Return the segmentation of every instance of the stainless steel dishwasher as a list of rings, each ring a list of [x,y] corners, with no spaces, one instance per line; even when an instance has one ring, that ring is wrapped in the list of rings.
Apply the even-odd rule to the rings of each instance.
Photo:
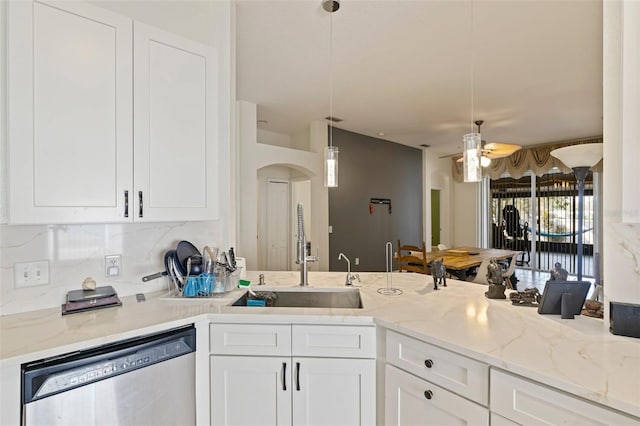
[[[41,360],[22,365],[22,424],[28,426],[39,425],[126,426],[135,425],[164,426],[186,426],[195,424],[195,327],[191,325],[186,327],[118,342],[84,351],[75,352]]]

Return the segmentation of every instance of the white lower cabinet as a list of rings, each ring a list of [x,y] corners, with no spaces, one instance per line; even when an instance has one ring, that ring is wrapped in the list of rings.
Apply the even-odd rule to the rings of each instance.
[[[291,358],[282,357],[212,356],[211,361],[211,417],[213,425],[252,425],[256,426],[265,425],[291,425]]]
[[[311,358],[303,358],[293,357],[293,384],[292,388],[293,404],[293,425],[298,426],[325,425],[375,425],[375,360],[371,359]]]
[[[385,399],[385,425],[489,425],[488,393],[489,370],[488,365],[438,347],[414,338],[391,331],[386,332]]]
[[[465,399],[445,389],[407,373],[391,365],[387,364],[385,368],[385,426],[400,425],[489,425],[489,413],[488,409]]]
[[[210,336],[211,424],[217,426],[252,425],[294,425],[298,426],[327,425],[375,425],[376,399],[375,356],[375,328],[355,326],[312,326],[249,324],[211,324]],[[334,341],[336,347],[335,357],[329,357],[325,355]],[[315,356],[308,342],[315,342],[320,356]],[[333,335],[341,337],[335,340],[322,337]],[[305,356],[296,356],[302,352]]]
[[[528,425],[547,425],[552,424],[575,425],[639,425],[637,420],[558,391],[515,375],[491,368],[491,384],[490,388],[491,410],[496,413],[519,424]]]

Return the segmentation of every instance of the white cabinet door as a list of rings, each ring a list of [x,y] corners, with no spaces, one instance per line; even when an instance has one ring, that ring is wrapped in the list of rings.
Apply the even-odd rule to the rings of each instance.
[[[211,413],[212,425],[226,426],[245,425],[260,426],[291,425],[291,359],[286,357],[211,356]]]
[[[221,183],[218,178],[218,167],[217,163],[219,139],[217,100],[218,62],[215,49],[158,29],[136,22],[134,28],[134,94],[135,104],[134,148],[135,220],[144,221],[189,220],[211,220],[217,218],[219,209],[218,188]]]
[[[523,425],[581,425],[585,426],[624,425],[638,425],[638,420],[585,401],[551,388],[546,387],[518,376],[492,368],[491,373],[490,388],[491,410],[506,418]]]
[[[293,357],[293,424],[297,426],[326,425],[375,425],[375,414],[376,410],[375,401],[375,360],[316,358],[311,358]]]
[[[426,381],[420,379],[397,368],[386,364],[385,371],[385,426],[399,425],[489,425],[489,411],[485,408]]]
[[[8,2],[8,113],[10,223],[57,223],[112,222],[131,220],[126,218],[125,190],[131,199],[132,165],[132,20],[80,2],[36,1]]]

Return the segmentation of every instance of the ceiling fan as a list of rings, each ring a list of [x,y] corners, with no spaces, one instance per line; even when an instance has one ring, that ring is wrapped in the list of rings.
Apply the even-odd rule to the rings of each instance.
[[[481,163],[484,168],[489,165],[492,159],[507,157],[522,148],[522,146],[514,144],[510,144],[499,142],[490,142],[488,143],[484,140],[482,140],[482,159]],[[439,158],[454,157],[460,157],[455,161],[459,162],[463,162],[463,152],[443,156]],[[485,122],[482,120],[477,120],[474,122],[478,127],[477,133],[481,133],[481,125]]]

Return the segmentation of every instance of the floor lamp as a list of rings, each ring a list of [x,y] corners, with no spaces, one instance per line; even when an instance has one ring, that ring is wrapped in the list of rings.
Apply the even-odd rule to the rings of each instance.
[[[551,151],[551,155],[557,158],[568,167],[572,168],[576,177],[578,184],[578,240],[577,253],[578,257],[577,268],[577,281],[582,281],[583,259],[583,238],[584,206],[584,185],[586,176],[590,168],[596,164],[602,159],[603,153],[602,143],[591,143],[568,146]]]

